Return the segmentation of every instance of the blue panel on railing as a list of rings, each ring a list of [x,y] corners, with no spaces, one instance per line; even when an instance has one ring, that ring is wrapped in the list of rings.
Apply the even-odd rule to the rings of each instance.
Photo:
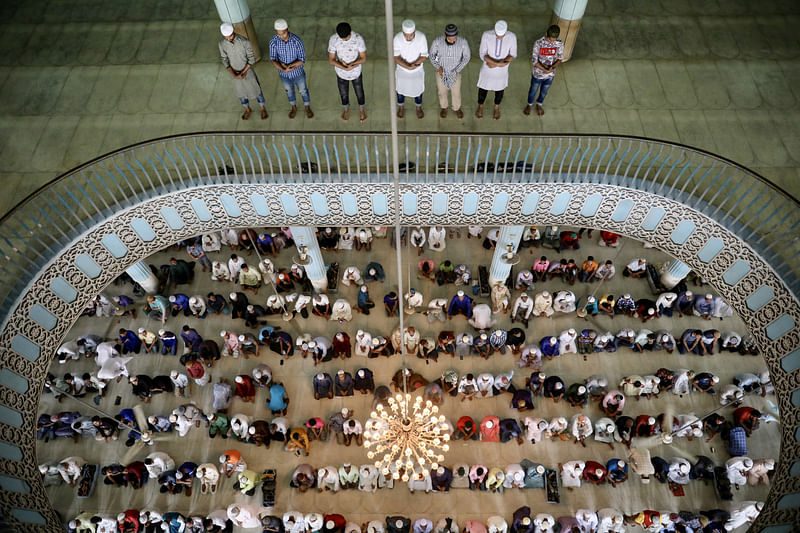
[[[7,491],[22,493],[26,494],[30,493],[30,486],[24,481],[18,478],[4,475],[0,475],[0,489]]]
[[[536,210],[538,204],[539,198],[539,194],[534,193],[527,194],[523,203],[522,210],[522,215],[532,215]]]
[[[324,195],[320,193],[313,193],[310,197],[312,207],[316,215],[321,216],[326,216],[329,212],[326,199]]]
[[[477,211],[479,197],[477,193],[470,192],[464,195],[462,211],[464,215],[474,215]]]
[[[109,234],[104,237],[101,242],[108,250],[114,257],[118,259],[124,257],[128,252],[127,248],[117,236],[113,234]]]
[[[641,224],[642,228],[647,231],[651,231],[655,230],[665,215],[665,210],[659,207],[655,207],[650,210]]]
[[[570,201],[571,197],[570,193],[565,192],[557,195],[554,199],[550,212],[553,215],[559,215],[563,214],[566,210]]]
[[[34,524],[46,524],[46,520],[42,514],[35,510],[14,508],[11,513],[16,519],[22,522]]]
[[[696,228],[695,224],[693,222],[684,220],[680,222],[672,233],[670,237],[672,241],[676,244],[680,245],[684,244],[689,238]]]
[[[507,193],[498,193],[494,198],[492,208],[492,215],[505,215],[509,197]]]
[[[287,216],[297,216],[298,212],[297,204],[293,195],[286,193],[284,193],[279,196],[284,211]]]
[[[16,426],[14,427],[21,427],[22,423],[22,417],[20,413],[16,410],[8,407],[4,405],[0,404],[0,423]]]
[[[697,255],[699,259],[705,263],[708,263],[714,259],[717,255],[724,247],[724,243],[720,239],[716,238],[711,238],[706,244],[700,251]]]
[[[341,197],[342,204],[344,213],[348,216],[356,216],[358,213],[358,206],[356,198],[352,193],[344,193]]]
[[[155,234],[154,232],[146,220],[141,218],[134,218],[130,223],[131,227],[141,240],[145,242],[149,242],[155,239]]]
[[[795,323],[792,317],[786,314],[779,317],[766,327],[766,335],[772,340],[776,340],[794,328]]]
[[[242,213],[240,208],[236,200],[233,196],[227,194],[223,194],[220,198],[223,207],[227,214],[231,217],[240,217]]]
[[[58,318],[41,305],[37,303],[30,308],[29,314],[30,318],[47,330],[51,330],[55,328],[58,322]]]
[[[84,253],[76,257],[74,264],[87,276],[92,279],[99,277],[103,270],[100,267],[89,255]]]
[[[191,206],[200,221],[205,222],[210,221],[212,218],[211,214],[206,204],[203,200],[197,198],[190,201]]]
[[[177,210],[171,207],[165,207],[160,209],[160,213],[169,226],[173,230],[179,230],[183,228],[185,224],[183,220],[177,211]]]
[[[750,264],[743,260],[737,260],[730,268],[723,273],[723,281],[727,284],[733,286],[746,276],[751,270]]]
[[[25,394],[29,388],[29,380],[8,369],[2,369],[0,372],[0,384],[9,388],[21,394]]]
[[[634,201],[627,199],[625,199],[619,202],[611,218],[615,222],[623,222],[626,220],[634,206]]]
[[[50,288],[53,292],[55,294],[67,303],[71,303],[77,298],[78,292],[62,278],[54,278],[50,285]]]
[[[593,194],[588,197],[584,203],[581,213],[582,216],[587,217],[593,217],[596,213],[603,199],[602,195],[598,194]]]
[[[445,193],[437,193],[433,195],[432,210],[433,214],[441,216],[447,214],[448,199],[448,195]]]
[[[387,199],[385,194],[381,193],[377,193],[372,196],[373,213],[378,216],[383,216],[387,214]]]
[[[786,524],[782,525],[774,525],[765,527],[758,532],[753,533],[791,533],[796,530],[794,525],[790,524]]]
[[[402,202],[403,210],[403,214],[407,216],[414,216],[417,212],[417,195],[412,192],[407,192],[403,195]]]
[[[797,349],[792,352],[788,354],[781,359],[781,366],[784,371],[788,372],[792,372],[798,368],[800,368],[800,349]]]
[[[793,476],[800,476],[800,461],[795,461],[792,465],[790,469],[790,475]]]
[[[252,204],[254,209],[259,216],[267,217],[270,214],[266,199],[263,195],[257,194],[253,194],[250,198]]]
[[[12,350],[32,361],[36,361],[40,356],[40,347],[29,339],[21,335],[17,334],[12,340]]]
[[[771,287],[765,285],[753,292],[746,300],[746,304],[751,311],[756,311],[762,307],[774,297],[774,292]]]
[[[20,448],[17,446],[0,440],[0,457],[2,457],[11,460],[18,461],[22,459],[23,455]]]
[[[789,493],[782,496],[777,502],[776,507],[779,510],[800,507],[800,493]]]

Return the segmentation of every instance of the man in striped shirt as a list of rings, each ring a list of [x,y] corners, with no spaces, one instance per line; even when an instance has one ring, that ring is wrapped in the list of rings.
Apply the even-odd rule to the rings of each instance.
[[[454,24],[448,24],[445,28],[445,34],[436,38],[431,45],[429,52],[429,60],[436,70],[436,77],[440,107],[440,118],[446,118],[448,109],[448,89],[451,93],[453,109],[459,119],[463,118],[463,112],[461,108],[461,72],[469,62],[471,56],[469,46],[465,38],[458,36],[458,27]]]
[[[278,19],[273,23],[276,34],[269,42],[270,61],[279,72],[280,79],[286,91],[291,108],[289,114],[290,119],[295,118],[297,112],[295,92],[295,84],[299,91],[305,107],[306,116],[312,119],[314,115],[310,105],[310,98],[306,82],[306,78],[303,66],[306,58],[303,42],[298,36],[289,31],[287,22],[283,19]]]

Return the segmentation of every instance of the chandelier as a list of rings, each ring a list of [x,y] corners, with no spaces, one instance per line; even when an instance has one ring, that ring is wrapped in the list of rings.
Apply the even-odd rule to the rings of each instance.
[[[376,459],[374,465],[385,475],[392,474],[393,478],[408,482],[411,473],[421,473],[425,477],[438,468],[440,462],[444,460],[443,452],[449,451],[449,434],[442,432],[442,426],[445,421],[444,415],[437,416],[438,408],[429,401],[422,405],[422,398],[418,396],[412,404],[410,394],[397,394],[395,398],[388,398],[389,409],[385,409],[381,404],[376,405],[377,412],[373,411],[370,416],[378,421],[369,429],[365,429],[363,446],[368,450],[367,455],[369,459]]]

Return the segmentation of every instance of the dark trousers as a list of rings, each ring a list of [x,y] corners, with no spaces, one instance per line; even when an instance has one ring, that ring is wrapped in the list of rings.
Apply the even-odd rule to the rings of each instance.
[[[360,74],[355,80],[346,80],[342,79],[337,76],[337,83],[342,105],[345,107],[349,107],[349,84],[352,82],[353,87],[359,107],[363,107],[365,104],[365,97],[363,87],[363,74]]]
[[[484,104],[488,94],[488,90],[480,88],[478,90],[478,104],[480,105]],[[500,90],[495,92],[494,99],[494,105],[499,105],[503,98],[504,94],[504,90]]]

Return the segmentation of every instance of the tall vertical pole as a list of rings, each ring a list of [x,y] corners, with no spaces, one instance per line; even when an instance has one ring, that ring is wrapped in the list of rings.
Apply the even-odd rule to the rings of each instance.
[[[392,165],[394,190],[393,194],[394,198],[395,219],[394,224],[396,251],[398,290],[398,298],[402,300],[404,295],[402,275],[401,216],[401,211],[399,185],[399,162],[398,155],[399,151],[398,142],[397,120],[394,110],[394,100],[396,91],[394,74],[395,66],[393,57],[393,11],[392,0],[385,0],[386,37],[387,41],[387,71],[389,80],[388,109],[390,118],[391,130]],[[406,351],[402,337],[404,333],[404,307],[402,303],[398,305],[399,323],[401,338],[400,344],[402,365],[405,368],[405,357]],[[408,394],[405,376],[403,380],[404,394]]]

